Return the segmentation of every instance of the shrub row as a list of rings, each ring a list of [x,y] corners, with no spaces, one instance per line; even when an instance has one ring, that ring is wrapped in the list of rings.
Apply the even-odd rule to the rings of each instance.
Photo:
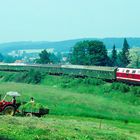
[[[72,76],[52,76],[46,75],[40,72],[40,71],[30,70],[29,72],[15,73],[7,72],[3,73],[0,73],[0,79],[2,79],[4,81],[10,81],[19,82],[30,83],[37,84],[41,83],[41,82],[45,77],[46,84],[49,85],[58,85],[63,88],[75,88],[79,86],[80,88],[84,90],[83,86],[84,87],[87,87],[97,86],[105,84],[105,82],[104,81],[100,79],[90,78],[76,78]],[[140,88],[135,86],[130,86],[126,84],[117,82],[115,82],[110,85],[112,86],[104,86],[104,92],[111,92],[113,90],[119,91],[123,93],[127,93],[130,92],[138,96],[140,96]],[[89,88],[89,92],[92,92],[93,89],[94,91],[94,87],[93,88]],[[88,92],[88,89],[87,90]]]
[[[16,73],[7,73],[3,75],[1,75],[1,79],[6,82],[11,81],[17,82],[32,83],[36,84],[40,83],[43,77],[41,73],[38,71],[32,70],[28,72]]]
[[[122,83],[114,82],[116,83],[112,83],[111,88],[115,90],[118,90],[124,93],[130,92],[136,95],[140,95],[140,88],[137,86],[130,86],[126,84]]]
[[[90,85],[93,86],[91,85],[95,86],[100,85],[106,83],[104,81],[100,79],[88,78],[83,78],[85,79],[79,78],[65,77],[63,77],[63,79],[61,83],[61,87],[66,88],[70,88],[80,86],[85,86]]]

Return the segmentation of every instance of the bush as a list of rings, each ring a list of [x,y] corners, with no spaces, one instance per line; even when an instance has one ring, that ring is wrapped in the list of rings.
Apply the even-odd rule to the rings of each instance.
[[[131,87],[131,92],[135,95],[140,96],[140,88],[138,87]]]
[[[72,78],[74,77],[70,77],[66,76],[68,77],[62,77],[62,79],[61,84],[60,84],[62,88],[69,88],[74,87],[78,85],[82,82],[82,79]]]
[[[4,73],[3,80],[4,82],[13,81],[13,78],[15,74],[8,73],[5,75]]]
[[[14,81],[17,82],[25,82],[25,80],[28,76],[28,73],[22,73],[19,75],[20,74],[15,75],[15,77]]]
[[[31,70],[30,69],[29,74],[28,72],[26,79],[25,77],[25,82],[28,83],[32,83],[37,84],[41,82],[42,78],[42,76],[40,72],[39,71]]]
[[[115,90],[119,90],[120,84],[121,83],[112,83],[111,88]]]
[[[106,83],[104,81],[100,79],[90,78],[85,78],[83,82],[84,84],[91,85],[100,85]]]
[[[120,91],[125,93],[130,91],[129,86],[125,85],[126,84],[121,84],[119,88]]]
[[[3,74],[2,81],[9,82],[7,81],[21,82],[28,83],[32,83],[36,84],[40,83],[43,78],[42,74],[41,73],[41,72],[33,70],[28,71],[30,72],[14,73],[16,72],[8,73],[8,72],[5,74]]]
[[[69,76],[61,78],[63,79],[61,85],[61,87],[66,88],[71,88],[77,86],[83,86],[81,87],[85,86],[90,85],[88,86],[99,85],[106,83],[105,82],[99,79],[88,78],[82,79],[84,78],[78,78],[68,77]]]
[[[118,90],[125,93],[130,91],[130,89],[128,85],[121,83],[112,83],[111,88],[115,90]]]

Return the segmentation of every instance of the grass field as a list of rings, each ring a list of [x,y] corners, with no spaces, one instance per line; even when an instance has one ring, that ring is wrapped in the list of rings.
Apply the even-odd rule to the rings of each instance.
[[[81,93],[70,91],[69,90],[60,88],[42,85],[36,85],[13,83],[1,83],[0,86],[0,91],[1,93],[5,93],[8,91],[17,91],[22,94],[21,99],[23,101],[29,101],[30,97],[34,97],[36,101],[36,102],[40,102],[50,108],[50,114],[55,115],[66,115],[90,117],[103,118],[110,119],[136,122],[140,122],[140,105],[135,105],[127,100],[125,100],[133,97],[131,96],[133,95],[126,95],[122,94],[121,98],[119,94],[118,98],[117,95],[113,95],[116,97],[114,98],[112,94],[112,96],[107,94],[107,95],[96,94]],[[126,99],[124,100],[124,95]]]
[[[0,139],[11,140],[65,140],[95,140],[139,140],[140,136],[139,131],[140,133],[140,129],[139,124],[134,123],[130,123],[126,124],[123,122],[118,121],[102,120],[101,125],[100,124],[100,119],[91,118],[79,117],[53,116],[47,116],[43,118],[38,118],[34,117],[30,118],[26,117],[0,117],[0,125],[1,123],[0,132]]]
[[[69,81],[69,79],[58,77],[47,76],[39,85],[27,84],[23,83],[1,82],[0,85],[0,94],[4,94],[8,91],[18,91],[22,95],[19,100],[25,101],[29,101],[30,97],[34,97],[36,102],[39,102],[46,106],[50,109],[50,115],[42,118],[38,118],[34,117],[33,118],[21,117],[6,117],[0,116],[0,125],[1,123],[0,132],[0,139],[15,139],[20,140],[29,139],[63,139],[72,140],[70,139],[91,140],[93,139],[98,140],[139,140],[140,138],[140,97],[134,94],[133,93],[135,87],[128,87],[131,89],[127,90],[126,89],[127,86],[121,86],[120,90],[114,88],[112,84],[103,82],[99,80],[95,81],[90,81],[83,82],[79,79]],[[140,87],[137,87],[138,92]]]

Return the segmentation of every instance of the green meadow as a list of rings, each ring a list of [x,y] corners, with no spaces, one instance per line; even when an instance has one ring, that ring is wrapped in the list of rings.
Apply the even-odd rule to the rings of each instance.
[[[139,124],[135,123],[131,123],[131,122],[127,124],[121,121],[102,120],[94,118],[66,116],[49,115],[42,118],[30,117],[4,117],[0,116],[0,121],[1,125],[0,130],[1,131],[0,135],[0,139],[5,140],[139,140],[140,136],[139,131],[140,133],[140,129]]]

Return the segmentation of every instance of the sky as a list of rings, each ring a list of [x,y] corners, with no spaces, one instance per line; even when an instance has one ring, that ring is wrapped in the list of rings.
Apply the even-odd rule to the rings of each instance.
[[[115,37],[140,37],[140,0],[0,0],[0,42],[23,41],[56,41],[72,39],[83,38],[90,38],[94,37],[98,38]]]

